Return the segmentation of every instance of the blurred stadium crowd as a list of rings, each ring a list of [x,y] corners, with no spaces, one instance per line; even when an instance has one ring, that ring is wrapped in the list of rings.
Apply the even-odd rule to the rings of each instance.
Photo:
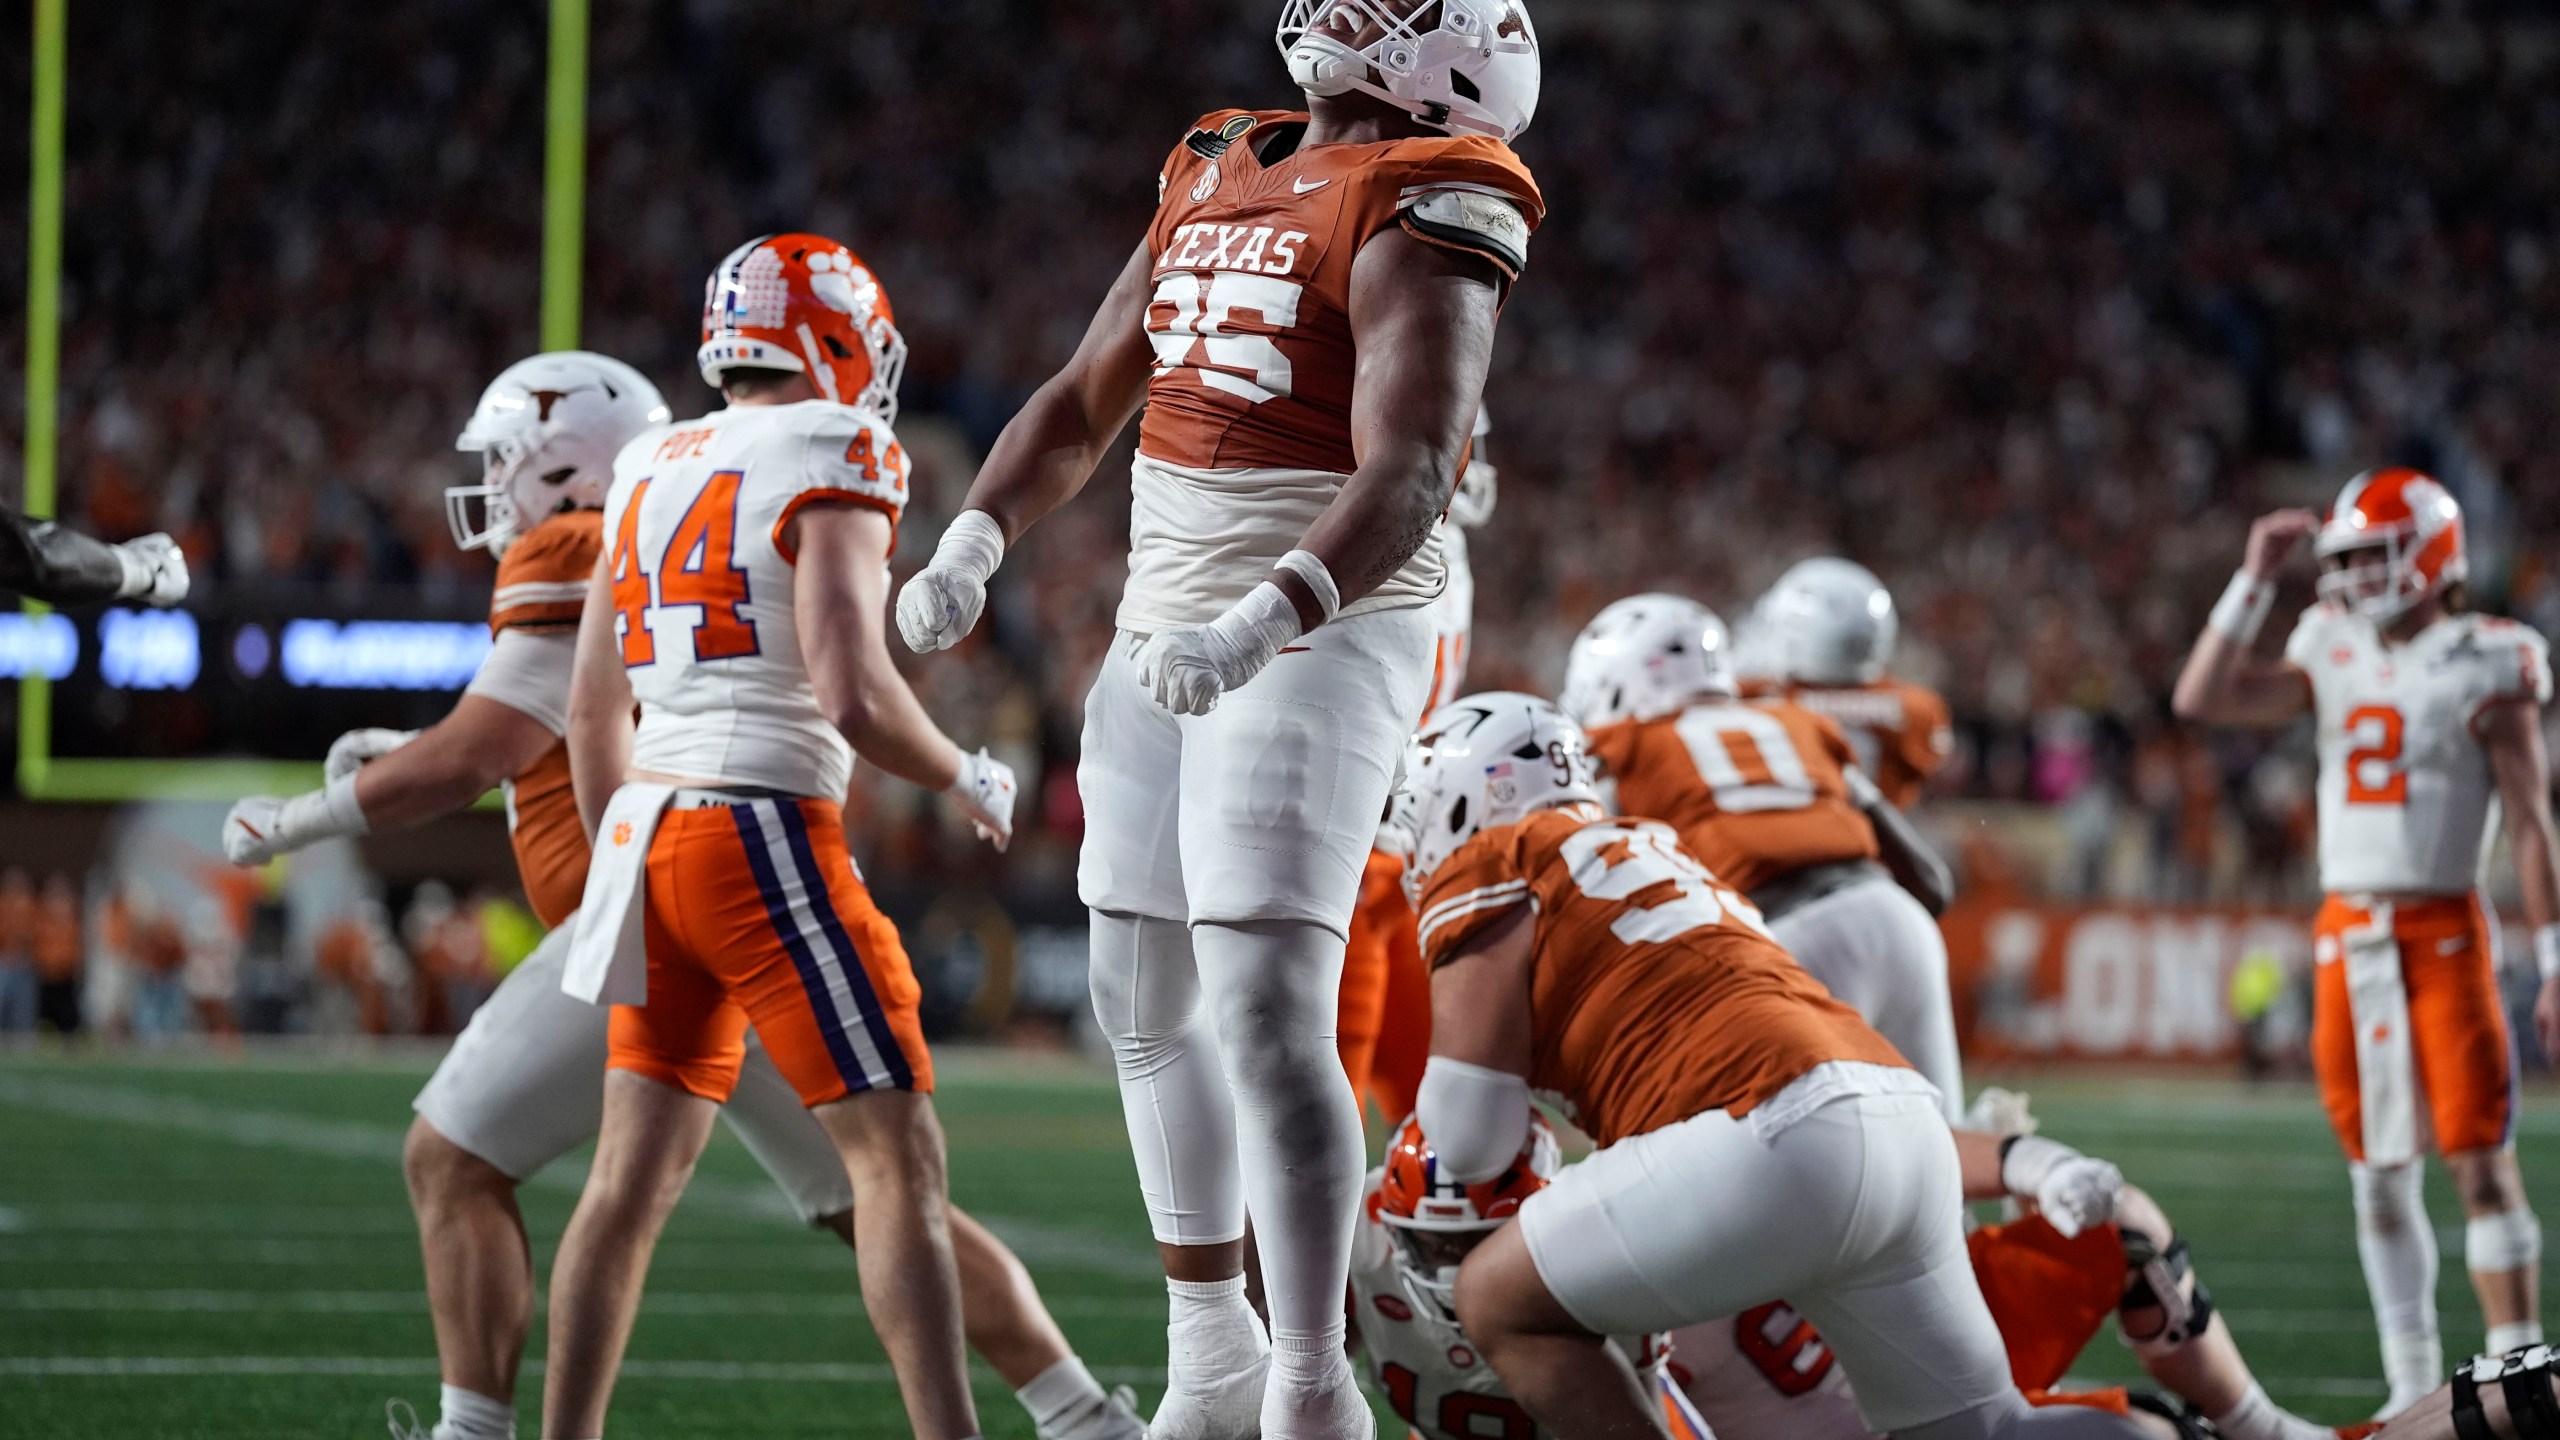
[[[2260,509],[2323,500],[2349,471],[2388,457],[2428,466],[2472,515],[2476,600],[2560,632],[2560,415],[2543,399],[2559,366],[2560,28],[2417,0],[2226,9],[1913,3],[1821,7],[1703,3],[1549,5],[1547,97],[1522,147],[1553,207],[1506,325],[1490,393],[1502,505],[1477,542],[1480,683],[1550,688],[1581,621],[1630,587],[1685,588],[1734,615],[1791,559],[1833,549],[1873,565],[1903,605],[1902,671],[1948,692],[1960,726],[1942,797],[2053,806],[2065,889],[2262,900],[2306,894],[2311,772],[2307,737],[2202,739],[2167,723],[2167,684]],[[275,575],[468,591],[487,571],[446,539],[437,492],[463,472],[450,441],[486,377],[535,345],[543,70],[538,8],[459,0],[370,9],[218,7],[140,0],[72,17],[64,511],[110,537],[169,528],[211,585]],[[790,226],[846,236],[884,276],[912,349],[904,425],[921,470],[902,555],[922,558],[1003,419],[1059,360],[1151,213],[1156,168],[1191,116],[1219,105],[1289,103],[1256,0],[951,0],[930,7],[661,0],[600,9],[593,62],[586,343],[642,366],[686,415],[711,399],[690,371],[701,275],[741,237]],[[1036,791],[1003,884],[1058,895],[1072,876],[1076,715],[1118,594],[1127,502],[1106,468],[1095,496],[1046,523],[1003,574],[991,636],[924,673],[928,704],[968,742],[997,745]],[[867,828],[883,886],[992,863],[914,795],[880,790]]]

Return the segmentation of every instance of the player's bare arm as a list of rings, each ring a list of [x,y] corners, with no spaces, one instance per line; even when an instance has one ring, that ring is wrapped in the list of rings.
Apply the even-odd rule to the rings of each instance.
[[[1852,798],[1873,827],[1882,860],[1898,884],[1920,902],[1933,918],[1944,916],[1954,897],[1954,874],[1944,859],[1920,834],[1915,824],[1883,794],[1863,772],[1851,767],[1846,773]]]
[[[2542,986],[2533,1012],[2536,1030],[2545,1055],[2560,1054],[2560,832],[2556,832],[2549,797],[2549,767],[2536,705],[2519,701],[2497,704],[2484,711],[2475,727],[2494,780],[2526,919],[2533,932],[2533,950]]]
[[[1535,1034],[1530,1002],[1536,927],[1531,907],[1524,906],[1466,943],[1432,974],[1433,1048],[1417,1097],[1417,1118],[1452,1176],[1469,1181],[1493,1176],[1517,1152],[1529,1125],[1531,1109],[1527,1083]]]
[[[567,743],[573,785],[583,826],[591,840],[601,823],[605,807],[626,777],[633,748],[634,697],[617,642],[617,615],[608,565],[600,562],[590,585],[580,624],[570,695]]]
[[[449,715],[404,744],[362,765],[356,776],[355,795],[374,831],[412,828],[459,810],[507,779],[527,769],[558,740],[541,721],[505,703],[466,692]]]
[[[967,493],[962,512],[947,529],[931,563],[910,581],[898,600],[899,629],[910,647],[922,653],[954,645],[973,628],[985,604],[985,584],[1010,546],[1034,523],[1078,493],[1144,398],[1153,356],[1144,328],[1155,258],[1142,242],[1118,275],[1067,365],[1038,389],[1002,432]]]
[[[2276,587],[2286,565],[2306,548],[2320,527],[2321,517],[2308,509],[2286,509],[2260,517],[2252,526],[2242,569],[2236,573],[2195,644],[2173,690],[2172,708],[2180,718],[2203,723],[2273,728],[2308,710],[2312,696],[2307,678],[2289,662],[2258,658],[2252,647],[2274,603]]]

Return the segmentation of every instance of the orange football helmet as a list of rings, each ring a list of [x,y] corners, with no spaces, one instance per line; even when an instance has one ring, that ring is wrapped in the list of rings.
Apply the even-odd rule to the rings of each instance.
[[[1415,1117],[1408,1116],[1395,1131],[1386,1153],[1383,1176],[1370,1202],[1371,1212],[1395,1239],[1397,1264],[1409,1292],[1455,1323],[1454,1286],[1459,1266],[1475,1245],[1518,1213],[1522,1202],[1548,1184],[1561,1167],[1560,1145],[1546,1119],[1532,1109],[1527,1138],[1510,1164],[1494,1178],[1468,1185],[1445,1176]]]
[[[2468,577],[2462,511],[2452,495],[2435,478],[2414,469],[2395,467],[2364,472],[2347,484],[2317,536],[2315,547],[2322,569],[2316,585],[2321,599],[2331,606],[2385,623]]]
[[[877,276],[847,247],[823,236],[797,233],[759,237],[731,252],[707,281],[698,363],[705,382],[717,388],[728,368],[752,367],[803,372],[828,400],[867,410],[892,423],[907,350]]]

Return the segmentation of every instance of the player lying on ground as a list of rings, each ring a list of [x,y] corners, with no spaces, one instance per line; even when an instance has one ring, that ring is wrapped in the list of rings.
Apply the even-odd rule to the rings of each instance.
[[[1662,823],[1604,816],[1578,729],[1543,699],[1496,693],[1463,700],[1429,717],[1406,759],[1417,836],[1407,871],[1433,976],[1433,1045],[1417,1112],[1448,1181],[1466,1185],[1498,1176],[1528,1138],[1531,1086],[1556,1097],[1602,1148],[1523,1202],[1519,1215],[1465,1258],[1453,1292],[1466,1332],[1528,1412],[1560,1436],[1663,1436],[1658,1402],[1604,1337],[1674,1330],[1783,1295],[1817,1326],[1854,1381],[1867,1424],[1903,1440],[2132,1437],[2142,1432],[2124,1417],[2085,1407],[2032,1408],[2018,1390],[1964,1248],[1960,1165],[1933,1087],[1764,933],[1744,899],[1723,887]]]
[[[183,601],[189,591],[189,576],[183,554],[169,536],[157,533],[121,543],[102,542],[47,521],[35,521],[10,508],[0,506],[0,589],[49,604],[71,606],[121,599],[138,599],[155,606],[171,606]]]
[[[1530,123],[1539,77],[1535,34],[1521,0],[1291,0],[1278,37],[1308,111],[1221,111],[1202,118],[1160,171],[1160,209],[1070,360],[1006,427],[929,565],[900,594],[899,627],[919,652],[954,645],[975,625],[1005,548],[1080,489],[1143,400],[1132,492],[1130,569],[1113,643],[1090,693],[1078,778],[1087,817],[1078,891],[1091,912],[1094,1009],[1118,1069],[1137,1170],[1169,1281],[1169,1394],[1153,1421],[1158,1440],[1363,1435],[1372,1421],[1342,1350],[1342,1295],[1363,1158],[1362,1127],[1334,1042],[1344,944],[1374,826],[1431,681],[1434,629],[1422,609],[1443,587],[1439,524],[1462,468],[1500,310],[1544,209],[1535,181],[1506,143]],[[1259,1242],[1270,1336],[1244,1298],[1242,1237],[1249,1207]]]
[[[2312,1054],[2332,1126],[2350,1162],[2359,1246],[2391,1387],[2385,1417],[2436,1386],[2444,1370],[2434,1298],[2438,1263],[2435,1230],[2423,1204],[2421,1153],[2439,1147],[2466,1214],[2465,1259],[2494,1353],[2538,1342],[2541,1226],[2528,1205],[2514,1151],[2514,1058],[2497,983],[2494,935],[2477,887],[2491,818],[2501,814],[2543,983],[2534,1018],[2545,1054],[2560,1053],[2560,836],[2554,832],[2540,713],[2553,688],[2545,640],[2517,622],[2465,613],[2467,566],[2461,509],[2440,483],[2412,469],[2383,469],[2351,480],[2325,523],[2309,511],[2275,511],[2252,525],[2245,560],[2197,641],[2172,696],[2181,717],[2211,723],[2277,728],[2308,712],[2316,718],[2320,871],[2328,898],[2317,923]],[[2303,613],[2278,660],[2252,649],[2275,603],[2278,579],[2307,540],[2320,559],[2319,602]]]
[[[1977,1230],[1967,1238],[1972,1267],[2008,1350],[2012,1379],[2039,1403],[2084,1403],[2125,1413],[2150,1404],[2140,1423],[2164,1436],[2179,1434],[2165,1404],[2115,1390],[2067,1396],[2051,1390],[2111,1314],[2153,1378],[2183,1401],[2186,1413],[2211,1416],[2226,1440],[2335,1440],[2340,1433],[2278,1410],[2253,1378],[2159,1207],[2107,1165],[2047,1140],[2005,1143],[1988,1133],[1956,1131],[1968,1200],[2016,1199],[2049,1207],[2017,1223]],[[1399,1127],[1382,1168],[1372,1173],[1355,1261],[1351,1312],[1379,1389],[1426,1440],[1471,1440],[1484,1416],[1520,1440],[1538,1433],[1458,1326],[1451,1286],[1466,1256],[1558,1172],[1554,1146],[1542,1119],[1532,1119],[1530,1143],[1497,1177],[1474,1184],[1451,1183],[1415,1121]],[[1661,1388],[1678,1389],[1720,1440],[1872,1440],[1849,1384],[1811,1324],[1781,1301],[1662,1336],[1619,1338],[1615,1347]]]
[[[1856,765],[1847,737],[1834,721],[1777,695],[1747,703],[1739,700],[1725,626],[1708,608],[1682,596],[1648,593],[1616,601],[1586,625],[1570,651],[1559,707],[1584,730],[1615,808],[1668,823],[1716,876],[1751,897],[1770,933],[1838,999],[1857,1011],[1937,1088],[1951,1117],[1963,1094],[1945,945],[1934,918],[1952,899],[1949,868]]]
[[[512,1392],[531,1317],[533,1273],[516,1192],[523,1180],[596,1135],[602,1110],[608,1012],[561,993],[562,967],[589,861],[563,744],[577,617],[600,550],[601,507],[616,452],[669,414],[656,388],[628,365],[588,352],[553,352],[513,364],[486,389],[457,445],[484,457],[485,481],[446,492],[456,543],[498,555],[491,657],[448,717],[423,732],[359,730],[341,738],[328,757],[329,790],[293,801],[259,797],[236,806],[224,837],[234,862],[256,864],[319,839],[334,804],[367,832],[404,829],[455,811],[501,783],[524,891],[550,934],[479,1009],[418,1098],[403,1157],[420,1233],[445,1388],[434,1440],[494,1440],[512,1433]],[[1050,1318],[1022,1265],[983,1227],[954,1210],[951,1223],[970,1342],[1020,1395],[1045,1437],[1126,1436],[1137,1427],[1092,1428],[1109,1404]],[[853,1243],[852,1188],[840,1156],[759,1046],[742,1061],[739,1088],[722,1115],[780,1186],[796,1215]]]

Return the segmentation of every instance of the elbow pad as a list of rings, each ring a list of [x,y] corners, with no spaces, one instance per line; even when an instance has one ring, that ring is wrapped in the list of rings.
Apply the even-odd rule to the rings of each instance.
[[[1457,1182],[1474,1183],[1493,1178],[1517,1156],[1528,1136],[1532,1102],[1524,1076],[1437,1055],[1428,1061],[1417,1095],[1416,1117],[1441,1167]]]

